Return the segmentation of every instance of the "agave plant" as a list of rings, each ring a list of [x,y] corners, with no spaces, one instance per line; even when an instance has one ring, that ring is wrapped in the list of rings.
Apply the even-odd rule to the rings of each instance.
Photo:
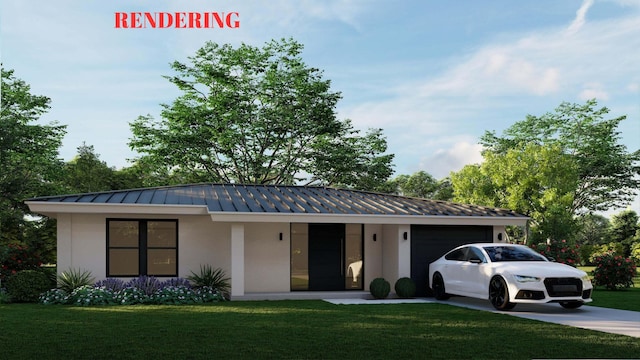
[[[65,271],[64,271],[57,276],[57,288],[61,289],[70,294],[74,290],[80,287],[88,285],[93,285],[94,281],[94,277],[92,276],[91,272],[87,270],[71,268]]]
[[[229,299],[230,289],[230,278],[227,277],[224,271],[220,268],[213,268],[209,265],[200,265],[200,272],[196,274],[192,271],[190,276],[186,279],[190,280],[195,288],[209,287],[217,290],[223,294],[226,299]]]

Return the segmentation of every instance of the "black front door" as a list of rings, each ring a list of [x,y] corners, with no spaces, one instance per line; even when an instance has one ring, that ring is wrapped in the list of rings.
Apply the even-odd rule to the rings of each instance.
[[[309,290],[318,291],[337,291],[345,289],[344,260],[344,250],[345,228],[345,224],[309,224],[309,237],[308,241],[309,249]]]

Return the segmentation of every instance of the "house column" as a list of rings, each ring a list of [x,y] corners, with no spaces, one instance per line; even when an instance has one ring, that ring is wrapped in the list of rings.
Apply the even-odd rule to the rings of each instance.
[[[398,278],[407,277],[411,277],[411,225],[400,225],[398,228]]]
[[[244,288],[245,276],[244,271],[245,267],[244,262],[245,255],[244,252],[245,230],[243,224],[232,224],[231,227],[231,296],[243,296],[245,291]]]
[[[72,214],[61,213],[56,215],[57,231],[57,270],[58,274],[68,269],[73,267],[72,248]]]

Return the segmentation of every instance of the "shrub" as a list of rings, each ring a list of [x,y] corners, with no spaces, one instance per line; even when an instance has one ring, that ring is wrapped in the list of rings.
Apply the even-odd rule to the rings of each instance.
[[[613,290],[621,288],[627,288],[633,285],[633,278],[636,274],[636,266],[630,258],[624,258],[621,256],[614,253],[607,253],[596,258],[595,263],[596,267],[593,272],[593,281],[595,285],[604,286],[609,289]]]
[[[571,245],[565,239],[560,241],[552,241],[547,244],[543,243],[530,245],[530,247],[546,257],[554,260],[554,261],[576,267],[580,264],[579,245]]]
[[[0,281],[23,270],[36,270],[41,264],[39,255],[30,250],[30,248],[26,245],[12,243],[0,245],[0,264],[2,264],[0,271]]]
[[[128,287],[118,292],[115,296],[115,303],[122,305],[126,305],[143,304],[150,303],[150,297],[143,291],[136,287]]]
[[[101,287],[112,291],[113,292],[117,292],[122,290],[126,287],[125,282],[120,279],[116,278],[106,278],[106,279],[96,282],[95,285],[97,287]]]
[[[158,279],[154,277],[144,276],[139,277],[135,278],[126,283],[125,287],[136,288],[144,293],[145,295],[150,296],[154,294],[158,290],[162,287],[161,283]]]
[[[370,284],[370,291],[373,297],[377,299],[382,299],[386,298],[389,294],[390,290],[390,283],[383,278],[375,278]]]
[[[76,289],[85,286],[93,284],[94,280],[92,276],[90,271],[79,269],[75,269],[71,268],[61,273],[57,277],[57,287],[61,289],[70,294]]]
[[[595,246],[589,260],[590,263],[594,265],[596,264],[596,259],[604,255],[612,253],[614,254],[623,255],[624,253],[624,245],[620,243],[611,242],[611,243]]]
[[[154,294],[152,298],[152,302],[156,304],[165,304],[172,305],[187,304],[191,304],[202,303],[202,297],[199,296],[196,291],[195,291],[189,287],[179,286],[167,286],[160,289]]]
[[[5,283],[6,289],[11,301],[18,302],[34,302],[38,301],[39,295],[50,288],[50,281],[44,273],[34,270],[22,270],[7,278]]]
[[[416,291],[416,287],[415,283],[412,279],[407,277],[404,277],[397,280],[394,286],[395,291],[398,297],[403,298],[411,298],[415,296]]]
[[[202,302],[206,303],[224,301],[228,299],[222,292],[217,289],[205,286],[195,290],[200,297],[202,298]]]
[[[83,306],[108,305],[116,303],[115,297],[112,291],[103,287],[97,287],[90,285],[86,285],[77,288],[69,295],[67,303],[72,305]]]
[[[195,288],[209,287],[210,288],[216,289],[223,294],[226,299],[229,299],[230,287],[230,278],[226,277],[225,271],[220,268],[213,268],[209,265],[200,265],[200,272],[197,274],[192,271],[192,275],[187,278],[190,280]]]
[[[52,289],[45,292],[40,295],[39,300],[40,303],[46,305],[55,305],[59,304],[63,305],[69,303],[69,294],[65,291],[61,289]]]

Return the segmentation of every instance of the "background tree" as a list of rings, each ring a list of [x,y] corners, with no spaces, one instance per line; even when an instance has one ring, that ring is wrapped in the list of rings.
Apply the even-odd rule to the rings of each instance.
[[[0,124],[0,263],[6,264],[2,256],[10,253],[10,246],[19,247],[34,264],[55,261],[55,221],[45,218],[30,218],[28,208],[23,201],[34,196],[54,194],[58,192],[62,162],[58,157],[58,151],[65,133],[65,127],[54,123],[45,125],[36,123],[40,117],[50,109],[50,98],[31,94],[29,85],[22,80],[15,77],[13,70],[6,70],[0,66],[1,75]]]
[[[335,108],[341,94],[330,90],[330,81],[323,79],[321,70],[306,66],[301,57],[302,45],[292,40],[270,41],[261,48],[243,44],[237,48],[208,42],[191,57],[189,64],[176,61],[170,66],[177,74],[165,77],[184,93],[171,104],[162,104],[161,120],[157,121],[150,116],[141,116],[131,124],[133,136],[128,145],[143,155],[137,160],[141,166],[186,182],[203,181],[272,184],[292,184],[297,183],[333,185],[371,189],[383,183],[391,173],[392,155],[381,155],[386,149],[386,141],[380,130],[373,130],[361,137],[348,121],[336,120]]]
[[[24,219],[29,212],[23,200],[39,195],[56,193],[57,177],[60,173],[62,163],[58,157],[58,151],[65,133],[65,127],[54,123],[45,125],[36,123],[40,117],[50,109],[50,99],[44,96],[30,94],[30,86],[22,80],[15,77],[14,71],[1,68],[0,148],[0,244],[12,241],[24,241],[26,227],[32,225]]]
[[[495,132],[486,132],[481,141],[486,150],[498,154],[504,154],[509,150],[522,148],[523,144],[535,143],[541,145],[550,145],[559,146],[563,153],[571,156],[577,164],[579,179],[575,192],[572,207],[574,213],[585,210],[590,211],[605,211],[612,207],[621,207],[629,204],[640,185],[640,150],[628,152],[626,146],[620,144],[620,134],[617,129],[621,121],[626,120],[626,115],[608,120],[603,117],[610,112],[606,107],[598,109],[596,100],[589,100],[584,105],[567,103],[562,103],[554,112],[538,117],[530,115],[506,129],[501,137],[496,136]]]
[[[382,192],[397,194],[407,196],[447,201],[451,200],[453,196],[453,191],[449,177],[441,180],[437,180],[430,174],[422,170],[411,175],[401,174],[388,181]]]
[[[640,227],[638,223],[638,214],[632,210],[626,210],[612,216],[611,220],[610,241],[620,243],[624,246],[624,254],[619,254],[626,257],[630,255],[631,251],[631,247],[636,238],[636,234]]]
[[[143,180],[153,176],[153,174],[143,174],[143,170],[134,165],[118,170],[114,167],[108,166],[106,162],[100,160],[100,155],[96,153],[94,147],[83,142],[83,144],[77,148],[78,152],[76,156],[71,160],[64,164],[64,169],[61,181],[65,193],[81,193],[105,191],[124,189],[140,188],[145,186]],[[162,184],[155,184],[150,181],[152,186]]]
[[[80,193],[113,190],[114,174],[115,170],[107,165],[106,162],[100,160],[98,154],[96,154],[94,147],[83,142],[83,144],[77,148],[78,154],[70,161],[65,164],[65,174],[64,181],[71,193]]]
[[[564,153],[559,145],[539,145],[531,143],[519,149],[509,149],[504,153],[488,151],[483,152],[484,162],[480,165],[467,165],[460,171],[451,175],[454,197],[454,201],[511,209],[531,217],[532,221],[532,241],[539,242],[549,239],[554,240],[572,239],[575,232],[575,224],[572,207],[578,180],[579,170],[574,158]]]
[[[579,217],[577,220],[578,224],[577,242],[582,245],[599,245],[607,243],[611,241],[609,237],[609,228],[610,224],[609,219],[601,215],[589,213]]]

